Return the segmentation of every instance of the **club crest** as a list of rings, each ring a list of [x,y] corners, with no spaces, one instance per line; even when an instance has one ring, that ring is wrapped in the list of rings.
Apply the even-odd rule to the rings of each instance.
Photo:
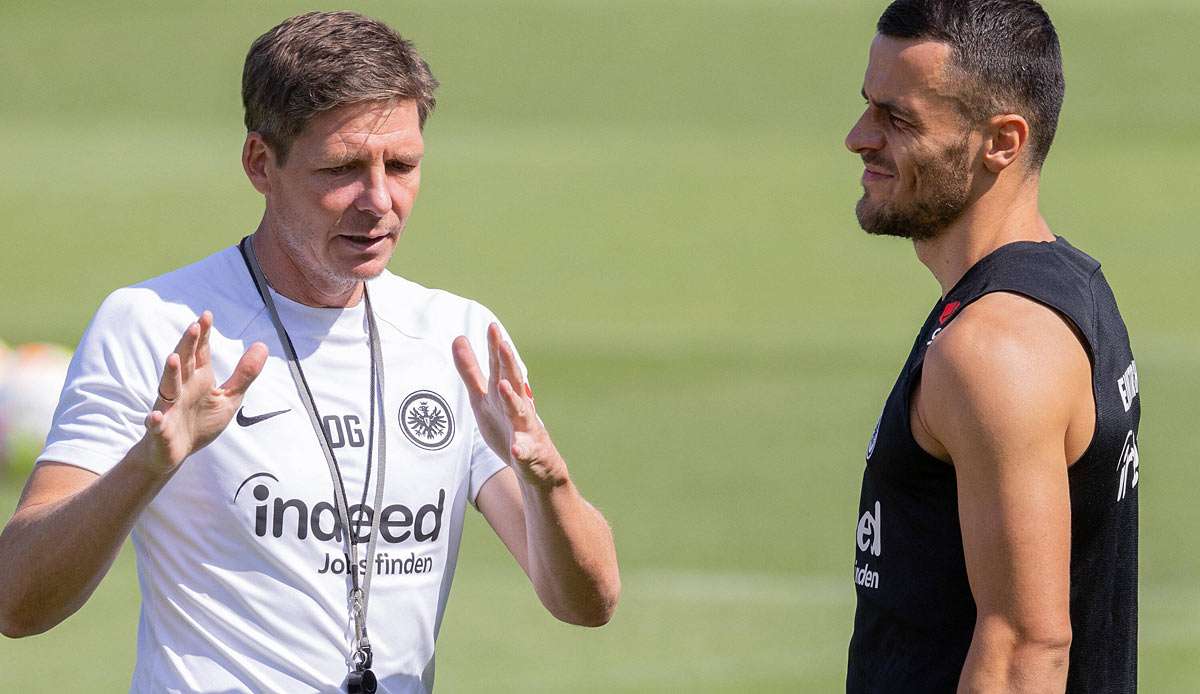
[[[866,459],[869,460],[872,456],[875,450],[883,415],[881,414],[877,422],[870,438],[866,452]]]
[[[436,393],[426,390],[419,390],[408,395],[403,402],[398,414],[400,426],[407,438],[418,447],[428,450],[440,450],[449,444],[454,434],[454,423],[450,408],[444,399]]]

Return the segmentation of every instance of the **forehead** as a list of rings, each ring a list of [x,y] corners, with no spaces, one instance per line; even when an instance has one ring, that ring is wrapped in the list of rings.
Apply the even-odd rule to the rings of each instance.
[[[956,106],[956,96],[946,68],[951,57],[951,46],[941,42],[918,39],[905,39],[876,35],[872,43],[863,88],[868,98],[873,101],[897,103],[913,111],[929,112]]]
[[[311,154],[352,155],[357,152],[376,154],[413,153],[420,154],[423,147],[418,108],[415,100],[368,102],[342,106],[319,114],[311,119],[296,139],[294,146]]]

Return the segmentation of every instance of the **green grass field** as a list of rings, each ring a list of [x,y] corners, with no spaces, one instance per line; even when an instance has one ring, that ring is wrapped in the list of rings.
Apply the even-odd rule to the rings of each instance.
[[[853,220],[861,164],[840,143],[862,107],[858,94],[874,20],[885,3],[748,0],[429,2],[355,4],[416,40],[445,86],[428,129],[423,196],[392,267],[404,276],[481,300],[503,317],[530,365],[542,412],[582,489],[613,523],[623,570],[624,596],[613,623],[595,632],[559,625],[541,609],[522,574],[476,513],[472,515],[439,645],[439,692],[833,692],[841,687],[853,605],[852,546],[863,451],[876,415],[938,287],[904,241],[867,238]],[[0,4],[0,337],[11,344],[44,339],[72,345],[107,292],[225,248],[255,227],[262,203],[241,174],[240,64],[253,37],[307,5],[206,3]],[[1069,91],[1057,142],[1045,171],[1042,204],[1053,229],[1103,260],[1133,337],[1144,401],[1141,445],[1141,682],[1146,692],[1192,692],[1200,682],[1200,514],[1195,435],[1200,377],[1200,243],[1196,239],[1200,90],[1193,49],[1200,7],[1188,1],[1047,0],[1064,42]],[[133,663],[138,597],[132,555],[127,550],[86,607],[48,635],[0,643],[0,691],[110,691],[126,690]],[[0,487],[4,518],[15,502],[19,481]]]

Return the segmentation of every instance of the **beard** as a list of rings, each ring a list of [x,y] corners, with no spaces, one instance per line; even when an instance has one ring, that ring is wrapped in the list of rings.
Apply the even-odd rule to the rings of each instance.
[[[367,218],[346,220],[342,216],[335,220],[329,233],[315,237],[307,229],[310,223],[301,218],[279,215],[280,233],[276,236],[289,257],[315,285],[331,287],[342,285],[351,285],[360,281],[367,281],[379,276],[386,267],[386,262],[378,268],[372,268],[365,272],[341,267],[321,260],[322,253],[311,246],[325,245],[335,229],[343,230],[348,233],[363,234],[371,232],[377,225],[377,220]],[[396,233],[397,239],[405,226],[402,220],[395,228],[388,229],[388,233]]]
[[[916,241],[932,239],[957,219],[968,206],[970,194],[969,169],[969,141],[965,138],[937,153],[914,156],[912,164],[920,185],[912,199],[906,203],[884,202],[871,203],[869,191],[856,204],[856,215],[863,230],[870,234],[906,238]],[[873,164],[879,161],[864,155],[864,163]]]

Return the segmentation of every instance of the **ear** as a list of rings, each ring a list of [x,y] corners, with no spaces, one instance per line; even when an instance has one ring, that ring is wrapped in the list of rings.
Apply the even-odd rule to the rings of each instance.
[[[1030,130],[1028,123],[1022,116],[1014,114],[1006,114],[993,117],[989,122],[989,139],[985,142],[984,165],[992,174],[998,174],[1014,163],[1028,142]]]
[[[254,188],[262,194],[266,195],[271,189],[269,171],[278,166],[274,152],[259,133],[253,131],[248,133],[243,147],[242,162],[244,170]]]

